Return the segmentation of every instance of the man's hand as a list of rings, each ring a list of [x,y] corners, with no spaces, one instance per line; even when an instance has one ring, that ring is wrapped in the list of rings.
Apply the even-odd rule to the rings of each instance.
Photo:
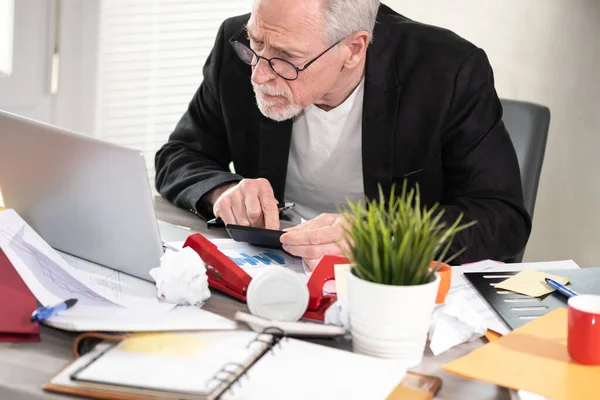
[[[259,179],[245,179],[237,184],[230,187],[220,194],[214,203],[213,210],[214,215],[221,218],[227,224],[234,224],[246,226],[261,227],[278,230],[280,226],[278,206],[278,202],[274,196],[273,190],[270,184],[266,179],[261,178]]]
[[[345,220],[343,216],[339,214],[322,214],[314,219],[292,228],[286,229],[286,233],[281,236],[281,240],[284,250],[295,256],[302,257],[311,270],[316,267],[324,255],[338,255],[343,256],[342,248],[347,248],[347,244],[344,236],[344,226]]]

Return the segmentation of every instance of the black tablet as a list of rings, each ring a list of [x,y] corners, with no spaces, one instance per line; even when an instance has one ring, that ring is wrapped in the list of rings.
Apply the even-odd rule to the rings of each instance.
[[[282,249],[282,245],[279,238],[284,234],[284,231],[278,230],[273,230],[262,228],[258,228],[231,224],[227,224],[225,227],[231,238],[238,242],[245,242],[254,245],[269,248]]]

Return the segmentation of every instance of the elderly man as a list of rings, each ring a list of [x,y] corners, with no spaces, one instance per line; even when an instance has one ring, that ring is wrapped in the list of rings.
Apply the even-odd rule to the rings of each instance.
[[[204,80],[169,140],[156,155],[156,186],[160,193],[175,204],[207,218],[218,215],[227,223],[280,229],[278,203],[295,201],[295,213],[308,221],[282,235],[281,241],[287,251],[303,258],[313,268],[324,254],[338,254],[343,235],[337,208],[350,200],[378,197],[378,183],[388,192],[394,183],[399,187],[406,178],[410,186],[419,183],[423,204],[441,203],[448,221],[454,221],[460,213],[479,223],[456,236],[454,248],[469,247],[459,260],[463,262],[488,258],[506,260],[524,250],[532,224],[523,204],[519,167],[513,146],[502,121],[502,109],[494,87],[493,73],[484,51],[451,32],[409,20],[376,0],[256,0],[251,14],[225,20],[204,68]],[[235,174],[228,169],[233,160]]]

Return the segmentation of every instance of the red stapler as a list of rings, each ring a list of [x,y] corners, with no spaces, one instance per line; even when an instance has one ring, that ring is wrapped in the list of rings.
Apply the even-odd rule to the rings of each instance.
[[[239,300],[246,302],[248,288],[252,279],[248,274],[233,261],[219,250],[217,246],[200,234],[196,233],[188,237],[183,247],[191,247],[208,266],[207,271],[209,285],[213,288],[223,292]],[[302,318],[319,321],[324,321],[325,312],[337,299],[336,294],[323,294],[323,288],[326,282],[335,278],[334,265],[348,263],[344,257],[332,256],[325,256],[312,273],[307,284],[309,292],[308,308]]]

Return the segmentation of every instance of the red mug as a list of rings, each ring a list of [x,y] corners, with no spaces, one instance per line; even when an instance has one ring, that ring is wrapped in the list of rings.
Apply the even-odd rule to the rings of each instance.
[[[569,298],[568,303],[568,351],[572,359],[582,364],[591,365],[600,365],[600,295],[580,295]]]

